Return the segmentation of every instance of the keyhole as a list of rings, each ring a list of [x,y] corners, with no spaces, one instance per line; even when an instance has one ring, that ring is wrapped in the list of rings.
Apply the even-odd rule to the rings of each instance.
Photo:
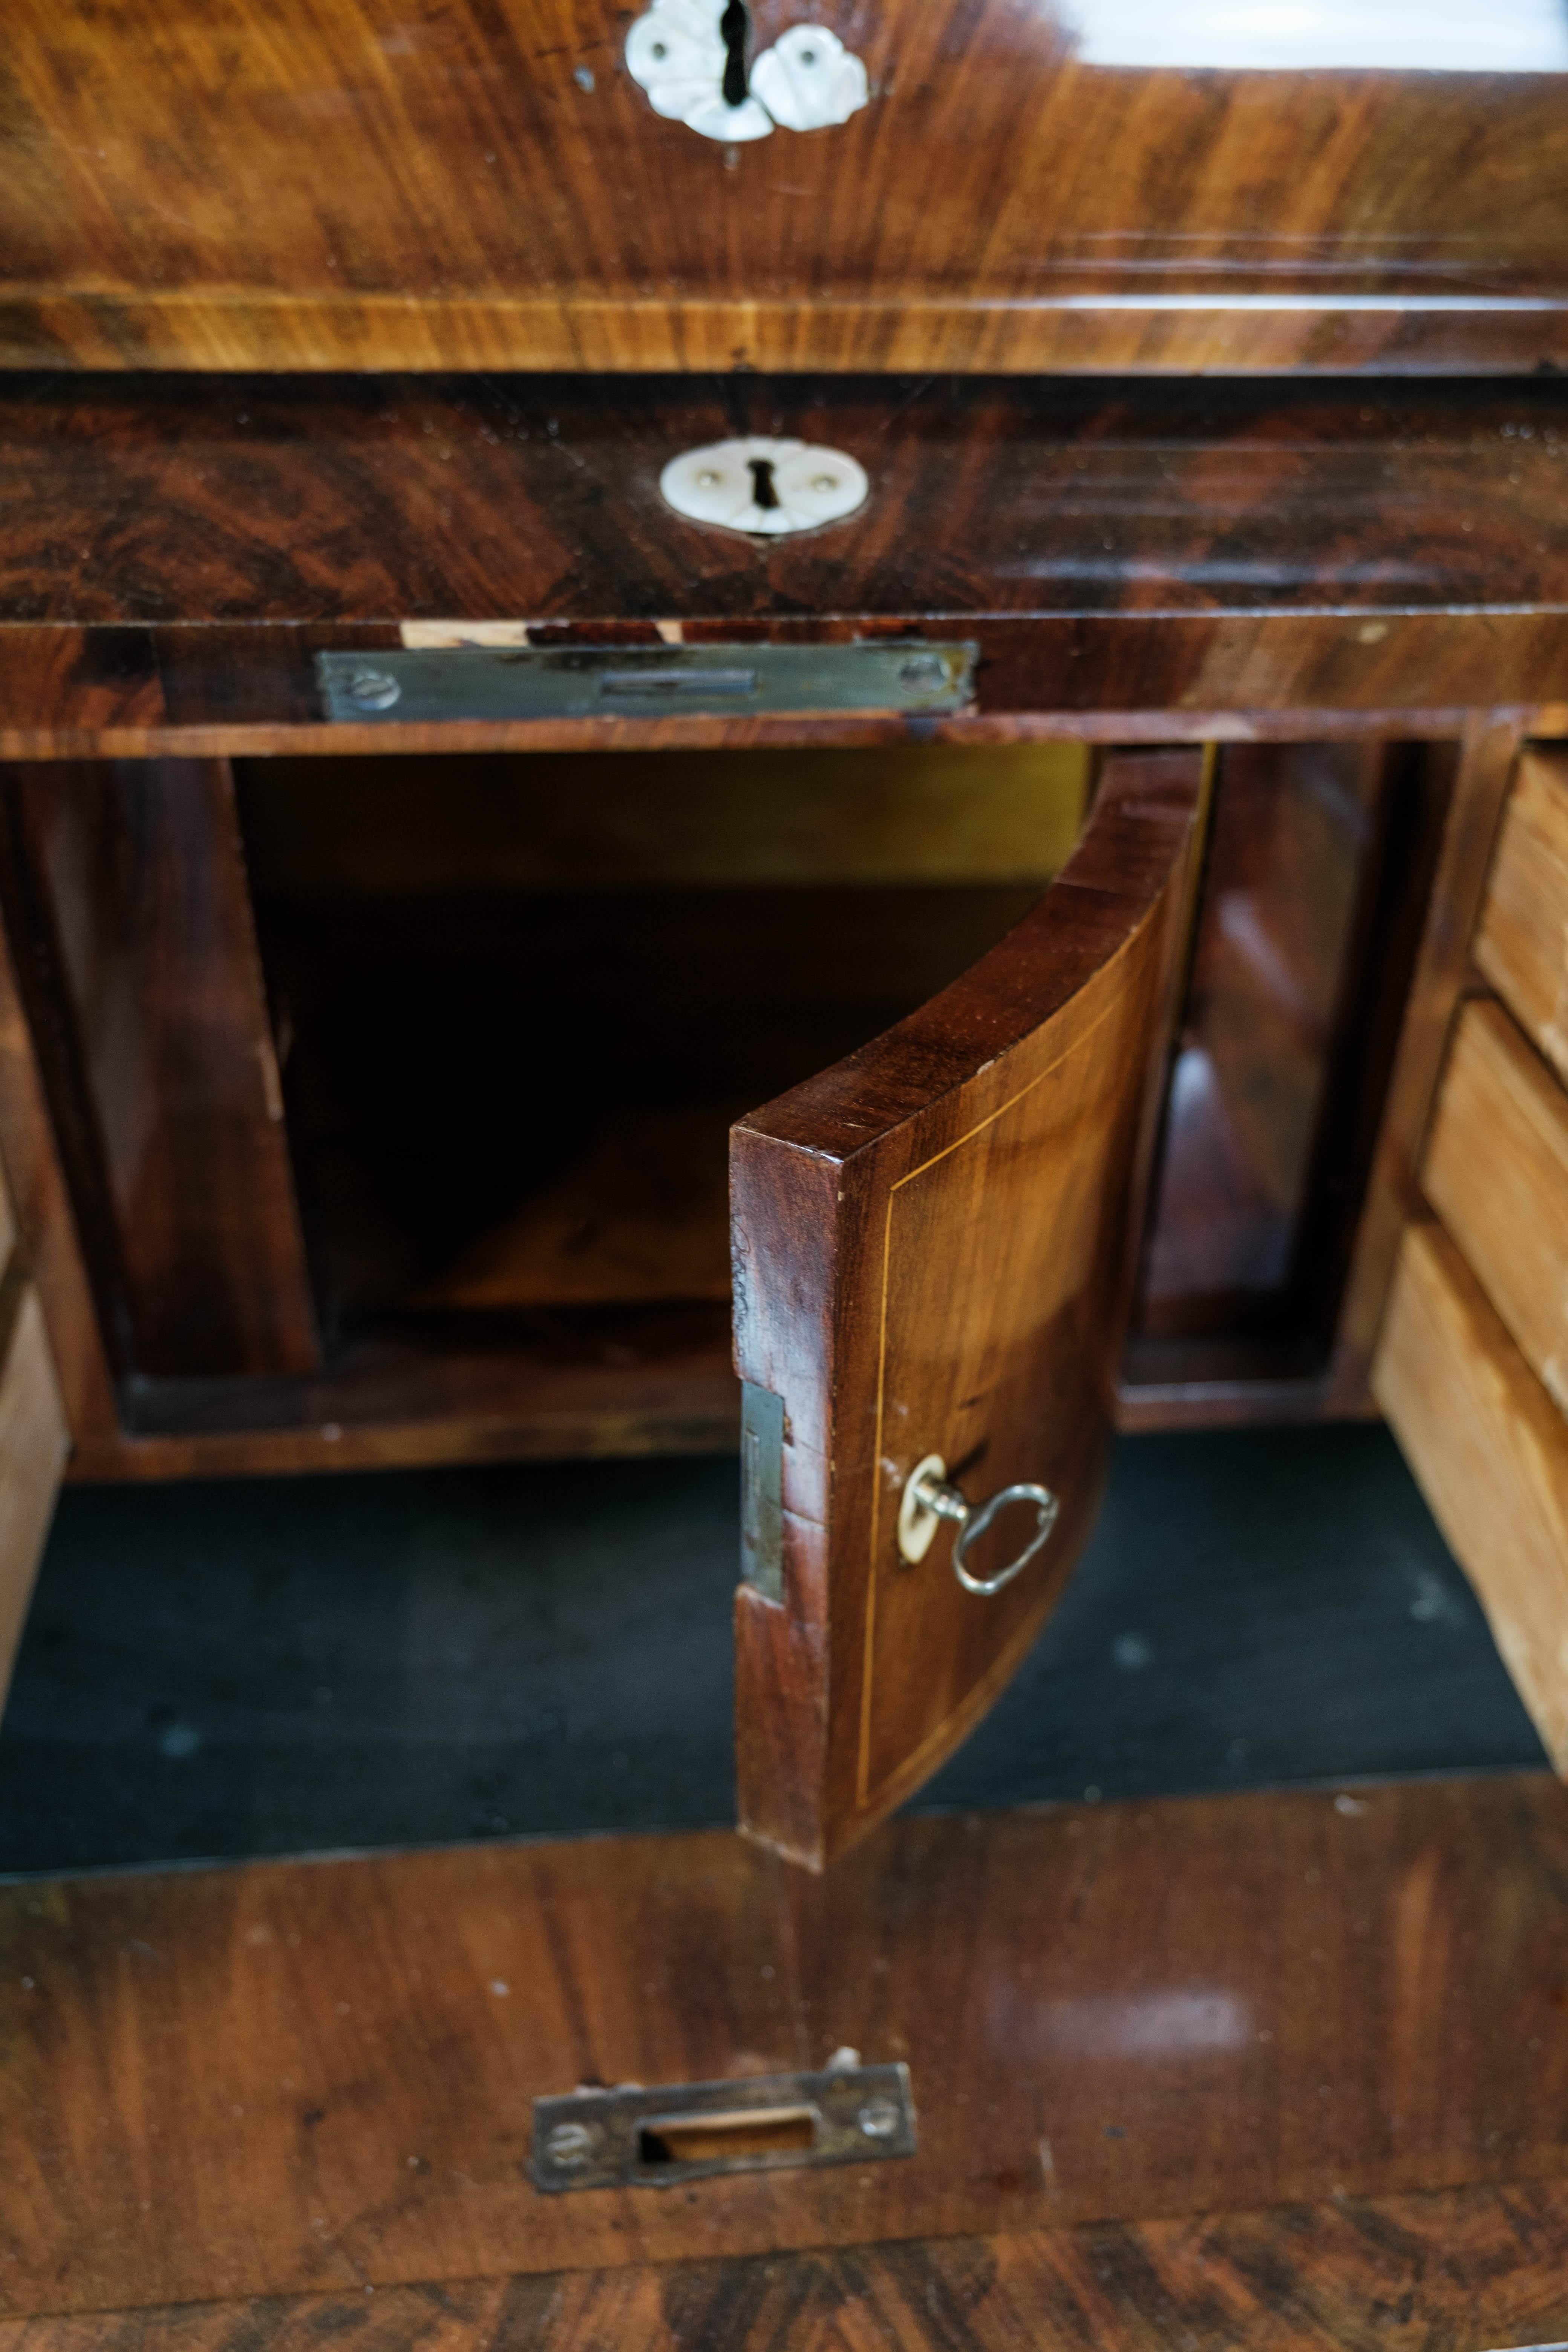
[[[781,503],[774,488],[773,461],[765,458],[755,458],[748,461],[753,478],[753,503],[763,511],[778,509]]]
[[[743,0],[729,0],[720,21],[719,29],[727,49],[722,82],[722,96],[727,106],[737,107],[743,103],[748,94],[746,51],[750,29],[749,13]]]

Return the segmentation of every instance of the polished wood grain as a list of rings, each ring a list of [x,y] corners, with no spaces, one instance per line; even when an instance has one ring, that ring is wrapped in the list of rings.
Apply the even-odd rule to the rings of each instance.
[[[1563,1908],[1568,1873],[1568,1792],[1533,1775],[892,1822],[821,1881],[727,1833],[489,1844],[458,1850],[26,1883],[0,1887],[0,2008],[9,2056],[0,2082],[0,2296],[9,2313],[83,2311],[310,2291],[355,2295],[401,2282],[447,2281],[1336,2200],[1355,2238],[1352,2200],[1477,2183],[1561,2181],[1564,2174]],[[671,2083],[819,2064],[840,2044],[910,2064],[921,2147],[908,2161],[710,2179],[688,2194],[649,2190],[540,2197],[526,2179],[531,2098],[588,2079]]]
[[[1441,1225],[1428,1220],[1406,1230],[1373,1370],[1373,1391],[1450,1546],[1475,1587],[1515,1685],[1559,1770],[1568,1772],[1568,1423],[1520,1351],[1485,1290]]]
[[[813,16],[865,59],[873,95],[866,110],[836,130],[729,147],[656,117],[620,55],[630,14],[582,1],[239,0],[216,19],[198,0],[169,0],[153,28],[132,0],[18,0],[11,12],[0,354],[11,366],[521,369],[782,368],[1124,370],[1533,368],[1568,361],[1558,195],[1565,161],[1562,72],[1502,73],[1479,26],[1453,72],[1365,71],[1331,48],[1314,71],[1264,71],[1234,36],[1186,53],[1160,27],[1161,68],[1142,50],[1097,65],[1095,13],[1014,0],[821,0]],[[752,55],[798,18],[792,0],[754,0]],[[1356,58],[1384,18],[1409,36],[1397,10],[1365,10]]]
[[[0,1318],[7,1322],[0,1367],[0,1705],[4,1702],[70,1442],[63,1405],[37,1292],[12,1259],[0,1292]]]
[[[1474,946],[1476,965],[1496,989],[1542,1054],[1568,1078],[1568,764],[1562,754],[1531,750],[1519,761],[1500,832]]]
[[[1131,1429],[1306,1421],[1364,1408],[1344,1374],[1345,1337],[1363,1315],[1352,1277],[1375,1199],[1372,1180],[1452,794],[1453,747],[1405,743],[1267,745],[1222,753],[1215,838],[1208,858],[1183,1044],[1167,1100],[1160,1182],[1120,1385],[1118,1424]]]
[[[1521,732],[1516,718],[1479,716],[1468,723],[1451,763],[1437,758],[1426,767],[1426,787],[1436,799],[1433,824],[1422,827],[1417,866],[1431,858],[1430,880],[1421,873],[1406,913],[1415,915],[1407,982],[1394,1013],[1385,1085],[1371,1108],[1370,1166],[1350,1255],[1324,1397],[1327,1411],[1361,1415],[1374,1410],[1369,1379],[1407,1221],[1421,1209],[1417,1171],[1453,1019],[1471,971],[1470,950],[1500,814],[1518,757]]]
[[[1100,725],[1257,731],[1260,715],[1327,713],[1451,734],[1466,709],[1568,700],[1568,522],[1561,488],[1568,398],[1557,383],[1343,389],[1276,383],[1103,387],[1068,383],[791,379],[639,383],[441,379],[189,380],[0,381],[0,497],[8,508],[0,583],[0,751],[25,758],[109,751],[542,748],[906,738],[911,721],[680,719],[368,728],[324,725],[310,664],[316,648],[393,646],[414,621],[567,625],[615,643],[657,643],[659,622],[700,637],[843,638],[886,630],[973,637],[982,648],[973,715],[911,730],[962,739],[987,724]],[[741,428],[802,433],[858,454],[873,479],[868,506],[840,528],[764,544],[683,522],[658,498],[658,470],[674,451]]]
[[[1459,1013],[1420,1174],[1424,1191],[1531,1366],[1563,1411],[1568,1412],[1568,1093],[1499,1003],[1472,1001]]]
[[[1239,2340],[1264,2352],[1294,2352],[1306,2340],[1328,2352],[1362,2352],[1372,2342],[1409,2352],[1452,2341],[1499,2347],[1558,2341],[1568,2326],[1568,2189],[1552,2180],[1167,2221],[1110,2222],[1073,2231],[1037,2231],[487,2280],[446,2281],[326,2294],[0,2321],[0,2352],[307,2352],[350,2338],[365,2352],[493,2352],[520,2341],[572,2352],[630,2344],[656,2352],[868,2352],[893,2342],[908,2352],[1021,2352],[1021,2347],[1083,2346],[1085,2352],[1145,2352],[1178,2333],[1188,2352],[1226,2352]]]
[[[6,911],[26,971],[34,1034],[53,1063],[55,1118],[71,1157],[77,1202],[93,1204],[106,1321],[127,1373],[172,1376],[307,1373],[320,1363],[314,1313],[283,1127],[283,1105],[238,834],[232,778],[222,761],[26,766],[0,775],[5,807]]]
[[[1203,763],[1194,753],[1173,752],[1111,759],[1084,840],[1039,907],[973,971],[872,1045],[740,1122],[731,1147],[736,1362],[742,1378],[783,1399],[784,1603],[742,1585],[736,1598],[740,1818],[752,1834],[819,1868],[926,1778],[989,1705],[1058,1597],[1099,1506],[1115,1370],[1128,1310],[1154,1111],[1164,1072]],[[916,1568],[899,1557],[900,1494],[918,1461],[940,1453],[974,1507],[1014,1482],[1044,1484],[1060,1497],[1061,1521],[1037,1562],[990,1599],[964,1592],[954,1579],[946,1528]],[[1026,1507],[1005,1517],[977,1572],[994,1574],[1035,1522]]]
[[[1375,840],[1385,756],[1380,746],[1331,745],[1226,747],[1220,755],[1197,929],[1135,1317],[1135,1330],[1144,1339],[1226,1339],[1288,1328],[1314,1154],[1342,1048],[1349,999],[1363,973],[1349,969],[1357,902]]]

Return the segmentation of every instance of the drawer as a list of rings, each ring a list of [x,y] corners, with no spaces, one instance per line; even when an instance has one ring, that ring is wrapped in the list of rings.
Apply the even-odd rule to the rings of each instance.
[[[1568,772],[1560,754],[1533,749],[1518,761],[1504,805],[1471,951],[1475,967],[1501,994],[1463,1002],[1456,1017],[1418,1174],[1423,1204],[1405,1233],[1372,1383],[1447,1540],[1473,1582],[1518,1689],[1560,1771],[1568,1771],[1568,1044],[1560,1026],[1568,906]]]
[[[1412,1223],[1405,1238],[1374,1373],[1374,1391],[1450,1547],[1468,1574],[1486,1612],[1500,1653],[1559,1773],[1568,1773],[1568,1423],[1533,1372],[1465,1257],[1437,1222]]]
[[[1422,1171],[1423,1191],[1483,1286],[1527,1361],[1561,1407],[1568,1411],[1568,1094],[1500,1004],[1471,1001],[1461,1012],[1450,1050]]]
[[[739,107],[723,105],[721,0],[676,0],[644,28],[605,0],[168,0],[153,24],[136,0],[26,0],[8,13],[0,202],[0,358],[12,366],[280,368],[1195,370],[1512,369],[1568,362],[1561,226],[1568,44],[1544,11],[1513,40],[1503,73],[1492,22],[1445,23],[1447,72],[1393,13],[1322,12],[1280,35],[1257,10],[1161,18],[1099,0],[1082,7],[970,0],[731,0]],[[804,131],[765,61],[786,56],[799,82],[847,71],[866,99],[846,119]],[[660,112],[628,68],[628,30],[641,70],[694,57],[707,131]]]
[[[1522,756],[1509,793],[1474,948],[1476,966],[1497,991],[1540,1052],[1568,1079],[1568,755],[1539,748]]]

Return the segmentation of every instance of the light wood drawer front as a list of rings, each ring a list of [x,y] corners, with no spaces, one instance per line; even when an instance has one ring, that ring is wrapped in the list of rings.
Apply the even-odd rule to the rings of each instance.
[[[1406,1229],[1373,1374],[1373,1389],[1429,1505],[1481,1601],[1501,1655],[1557,1769],[1568,1774],[1568,1424],[1530,1367],[1455,1244],[1435,1222]]]
[[[1563,1410],[1568,1411],[1568,1095],[1501,1005],[1476,1001],[1464,1008],[1456,1029],[1423,1169],[1423,1189],[1532,1369]]]
[[[0,1377],[0,1700],[3,1704],[69,1446],[62,1402],[37,1292],[29,1282],[20,1300]]]
[[[1474,949],[1477,966],[1502,997],[1526,1032],[1563,1076],[1568,1079],[1568,754],[1531,751],[1521,757],[1504,814]]]

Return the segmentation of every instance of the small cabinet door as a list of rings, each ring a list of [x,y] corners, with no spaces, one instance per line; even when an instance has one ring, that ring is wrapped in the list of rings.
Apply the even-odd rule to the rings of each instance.
[[[1094,1521],[1106,1465],[1112,1403],[1186,926],[1203,772],[1200,751],[1122,754],[1108,760],[1091,820],[1071,861],[1026,919],[963,978],[881,1038],[741,1122],[731,1139],[736,1350],[744,1388],[744,1579],[737,1597],[737,1723],[742,1827],[791,1857],[819,1869],[919,1786],[973,1726],[1018,1664],[1057,1598]],[[984,1507],[1015,1487],[1021,1491],[981,1525]]]

